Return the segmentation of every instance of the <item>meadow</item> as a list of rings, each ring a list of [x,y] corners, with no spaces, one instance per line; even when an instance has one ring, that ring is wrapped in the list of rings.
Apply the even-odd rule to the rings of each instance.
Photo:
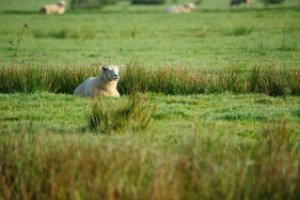
[[[228,0],[203,0],[193,13],[180,15],[163,13],[164,8],[179,1],[171,1],[166,4],[154,6],[134,6],[125,0],[99,9],[69,10],[63,15],[44,16],[37,12],[42,5],[53,1],[47,0],[0,0],[0,199],[209,199],[300,199],[300,74],[300,3],[296,0],[287,0],[282,4],[266,6],[256,0],[249,9],[245,4],[230,9]],[[118,89],[122,95],[119,99],[111,98],[90,99],[72,96],[72,92],[78,84],[88,77],[97,75],[99,67],[106,64],[122,64]]]

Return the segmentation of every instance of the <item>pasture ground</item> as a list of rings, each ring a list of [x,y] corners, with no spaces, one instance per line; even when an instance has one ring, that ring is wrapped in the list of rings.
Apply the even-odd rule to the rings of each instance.
[[[147,92],[148,104],[156,107],[151,126],[143,131],[126,130],[107,135],[89,128],[88,120],[92,107],[91,99],[75,97],[67,93],[52,93],[39,89],[28,92],[19,92],[18,83],[8,92],[0,91],[0,199],[223,199],[298,199],[300,195],[300,98],[296,95],[273,97],[259,93],[219,92],[190,95]],[[0,70],[16,66],[43,70],[47,68],[88,68],[110,63],[145,67],[151,69],[168,67],[206,70],[213,73],[231,66],[246,73],[257,67],[266,67],[282,70],[300,70],[300,6],[298,0],[288,0],[280,5],[265,6],[256,0],[250,9],[243,5],[230,9],[226,0],[203,0],[194,13],[183,15],[169,15],[162,12],[167,5],[151,6],[132,6],[126,1],[98,10],[70,10],[63,16],[44,16],[37,13],[41,5],[52,1],[16,0],[0,0]],[[18,48],[16,47],[25,23],[30,29],[25,28]],[[1,78],[0,89],[7,79]],[[68,78],[60,77],[62,82]]]

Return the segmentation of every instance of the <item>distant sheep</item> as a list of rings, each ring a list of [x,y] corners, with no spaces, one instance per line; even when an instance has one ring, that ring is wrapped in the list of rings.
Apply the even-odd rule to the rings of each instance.
[[[252,0],[231,0],[230,5],[233,6],[238,5],[242,3],[246,3],[249,7],[252,3]]]
[[[59,0],[56,4],[46,5],[43,6],[40,10],[41,13],[46,14],[64,14],[65,10],[65,6],[66,4],[65,0]]]
[[[118,91],[117,90],[117,85],[119,78],[119,67],[117,66],[112,65],[108,66],[102,67],[102,73],[100,76],[96,77],[92,77],[86,80],[77,87],[74,92],[74,95],[86,97],[105,96],[112,96],[119,97],[120,95]]]
[[[195,11],[196,6],[192,3],[187,3],[183,5],[176,5],[166,8],[164,12],[169,13],[189,13],[193,11],[194,9]]]

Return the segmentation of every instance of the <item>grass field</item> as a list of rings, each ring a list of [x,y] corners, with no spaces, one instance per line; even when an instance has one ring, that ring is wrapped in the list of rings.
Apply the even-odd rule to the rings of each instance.
[[[227,0],[203,0],[192,14],[175,15],[163,13],[163,9],[174,2],[156,6],[132,6],[127,0],[101,9],[81,10],[69,10],[62,16],[46,16],[36,13],[43,4],[53,2],[49,0],[0,0],[0,199],[162,199],[300,199],[300,5],[298,0],[287,0],[282,4],[265,6],[257,0],[249,9],[245,4],[231,9]],[[118,89],[123,96],[118,99],[102,98],[94,100],[71,95],[75,87],[84,79],[98,73],[98,67],[104,64],[117,64],[122,65]],[[98,119],[101,123],[92,123],[91,119]]]

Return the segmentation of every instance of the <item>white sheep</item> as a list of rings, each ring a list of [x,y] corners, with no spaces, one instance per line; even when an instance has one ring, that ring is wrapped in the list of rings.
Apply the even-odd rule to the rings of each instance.
[[[189,2],[191,3],[187,3],[183,5],[176,5],[166,8],[165,11],[167,13],[189,13],[193,11],[193,9],[194,11],[196,7],[193,3]]]
[[[110,96],[119,97],[120,95],[118,91],[117,90],[117,85],[119,78],[119,67],[114,65],[108,65],[110,66],[105,66],[100,69],[102,72],[101,76],[96,77],[92,77],[86,80],[77,87],[74,91],[74,95],[86,97],[94,97],[99,95],[102,96]]]
[[[40,10],[41,13],[48,14],[64,14],[65,10],[65,6],[66,4],[65,0],[59,0],[56,4],[44,5]]]

